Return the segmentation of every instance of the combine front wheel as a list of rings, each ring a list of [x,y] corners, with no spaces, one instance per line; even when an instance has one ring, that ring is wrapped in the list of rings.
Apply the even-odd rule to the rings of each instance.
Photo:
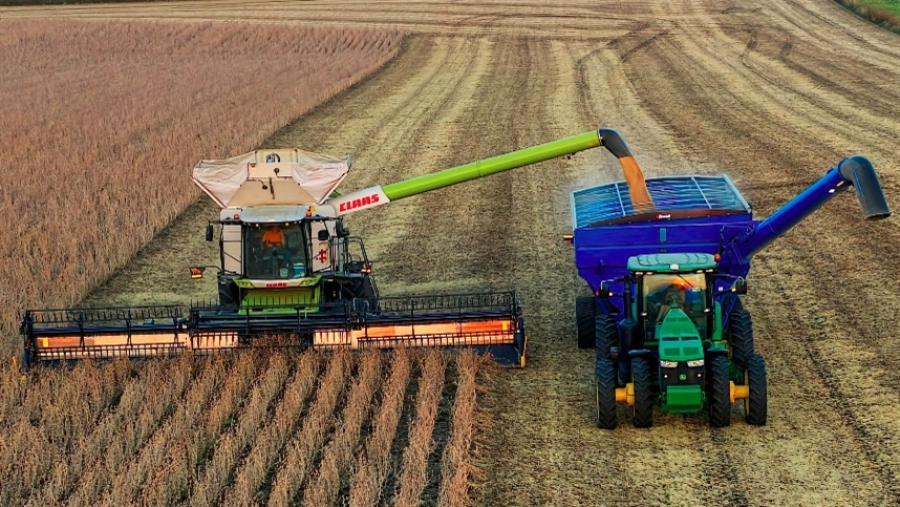
[[[595,330],[596,304],[593,297],[585,296],[576,298],[576,311],[577,339],[579,348],[584,349],[593,347],[595,342]]]
[[[749,397],[744,400],[745,419],[748,424],[760,426],[766,425],[767,419],[767,378],[765,362],[761,355],[757,354],[753,354],[747,358],[747,363],[745,371],[745,382],[749,387]]]
[[[711,358],[709,372],[709,379],[710,383],[709,394],[709,410],[710,422],[713,427],[724,427],[730,425],[731,399],[731,395],[730,376],[728,358],[724,355],[716,355]]]
[[[631,361],[632,375],[632,379],[634,391],[633,420],[633,425],[638,428],[647,428],[652,427],[653,405],[652,382],[649,363],[645,357],[636,357]]]
[[[613,360],[605,358],[596,360],[596,423],[598,428],[609,429],[615,429],[617,426],[616,400],[615,365]]]

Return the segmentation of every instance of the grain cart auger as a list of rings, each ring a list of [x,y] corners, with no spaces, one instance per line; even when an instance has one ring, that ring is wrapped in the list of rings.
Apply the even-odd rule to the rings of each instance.
[[[764,360],[754,349],[752,321],[740,298],[746,291],[751,257],[831,198],[854,186],[865,218],[873,221],[891,216],[875,171],[868,159],[858,155],[844,159],[819,180],[763,221],[752,220],[752,208],[727,176],[674,176],[646,179],[646,191],[654,206],[636,211],[623,182],[574,191],[571,197],[574,232],[565,238],[574,245],[576,269],[595,295],[576,299],[577,340],[581,348],[595,348],[596,426],[613,430],[617,425],[617,406],[627,404],[635,427],[651,427],[655,406],[668,413],[691,414],[707,411],[712,427],[728,426],[733,403],[742,403],[746,423],[765,426],[767,419],[767,380]]]
[[[220,206],[219,233],[218,297],[215,303],[117,308],[83,308],[26,311],[20,328],[24,339],[24,363],[89,358],[169,356],[188,350],[199,352],[257,346],[326,347],[460,346],[491,353],[499,364],[525,366],[527,342],[518,297],[514,292],[425,296],[379,297],[362,239],[349,235],[342,216],[418,194],[605,145],[621,162],[627,178],[638,191],[643,183],[634,178],[642,174],[621,139],[613,130],[600,129],[381,187],[377,186],[338,196],[335,190],[350,171],[350,160],[292,148],[256,150],[232,158],[200,161],[193,169],[193,182]],[[191,277],[201,278],[207,267],[191,267]],[[206,239],[212,242],[215,232],[212,222],[206,229]],[[645,202],[647,195],[634,194],[634,202]]]

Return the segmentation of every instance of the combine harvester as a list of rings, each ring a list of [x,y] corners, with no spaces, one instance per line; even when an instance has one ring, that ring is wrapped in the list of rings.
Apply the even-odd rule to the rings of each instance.
[[[196,353],[257,346],[320,347],[350,347],[355,348],[409,346],[471,347],[505,365],[525,366],[527,339],[516,292],[388,297],[379,296],[362,240],[350,235],[343,222],[343,216],[415,195],[604,145],[620,158],[628,179],[640,173],[632,158],[621,156],[623,143],[614,130],[600,129],[382,187],[378,186],[339,196],[334,191],[350,171],[350,160],[294,149],[258,150],[225,160],[203,160],[194,167],[193,181],[221,207],[219,245],[218,300],[215,304],[159,305],[141,307],[85,308],[25,311],[20,329],[24,340],[24,365],[91,358],[171,356],[189,350]],[[207,267],[191,267],[191,277],[201,278]],[[212,242],[215,231],[211,222],[206,231],[206,239]]]
[[[767,419],[767,384],[765,360],[755,351],[751,317],[740,299],[746,293],[751,257],[831,198],[854,186],[864,215],[867,220],[885,219],[891,215],[872,163],[860,155],[844,159],[819,180],[762,222],[753,220],[751,207],[727,176],[672,176],[613,183],[576,191],[571,196],[574,232],[565,239],[574,246],[576,269],[595,295],[576,299],[577,340],[580,347],[596,349],[596,425],[609,430],[617,426],[617,406],[628,405],[634,427],[651,427],[654,407],[670,413],[691,414],[707,411],[712,427],[729,426],[732,404],[742,402],[746,423],[765,426]]]

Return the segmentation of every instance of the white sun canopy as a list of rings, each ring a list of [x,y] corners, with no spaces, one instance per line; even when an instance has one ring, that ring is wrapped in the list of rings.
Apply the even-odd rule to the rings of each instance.
[[[292,148],[257,150],[223,160],[202,160],[193,169],[193,181],[222,207],[245,207],[262,205],[321,204],[345,178],[350,168],[350,157],[340,158]]]

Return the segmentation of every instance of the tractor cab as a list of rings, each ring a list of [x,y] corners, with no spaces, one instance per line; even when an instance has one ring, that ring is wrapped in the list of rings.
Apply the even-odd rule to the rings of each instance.
[[[639,316],[646,340],[661,341],[674,335],[684,336],[688,327],[698,339],[710,339],[713,328],[714,306],[709,275],[715,272],[716,262],[711,254],[657,254],[636,256],[629,259],[628,268],[634,280],[632,288],[637,306],[635,315]]]

